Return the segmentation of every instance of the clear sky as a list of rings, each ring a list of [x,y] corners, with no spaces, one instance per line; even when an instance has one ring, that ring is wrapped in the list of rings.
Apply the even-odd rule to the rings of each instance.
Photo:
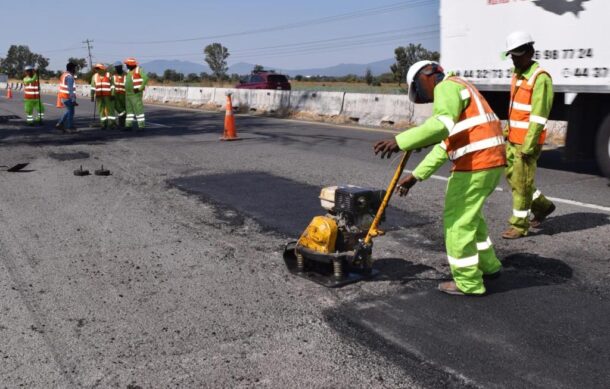
[[[203,47],[212,42],[220,42],[230,50],[229,64],[240,62],[257,63],[281,69],[294,69],[331,66],[340,63],[366,63],[393,57],[393,48],[410,43],[420,43],[432,50],[439,50],[439,0],[385,0],[375,1],[353,0],[309,0],[305,1],[253,0],[239,0],[223,1],[212,0],[134,1],[33,0],[29,1],[3,1],[0,7],[1,12],[0,57],[4,57],[10,44],[27,44],[32,51],[43,54],[51,60],[50,70],[63,68],[68,57],[86,57],[87,51],[82,41],[92,38],[94,62],[113,62],[133,55],[143,63],[155,59],[174,59],[203,63]]]

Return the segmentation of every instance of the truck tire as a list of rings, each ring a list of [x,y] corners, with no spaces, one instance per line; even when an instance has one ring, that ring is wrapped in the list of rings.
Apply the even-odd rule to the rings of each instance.
[[[610,178],[610,115],[608,115],[602,123],[598,131],[596,141],[596,156],[599,167],[601,171],[606,177]]]

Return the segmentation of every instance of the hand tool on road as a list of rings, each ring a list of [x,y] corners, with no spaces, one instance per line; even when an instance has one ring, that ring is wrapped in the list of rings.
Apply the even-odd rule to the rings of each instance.
[[[108,176],[110,175],[110,171],[108,169],[104,169],[104,168],[103,164],[100,169],[95,170],[94,173],[97,176]]]
[[[77,176],[86,176],[90,174],[89,170],[83,170],[82,164],[79,169],[75,170],[74,171],[74,175]]]
[[[13,166],[0,165],[0,168],[8,168],[3,170],[10,172],[16,172],[20,171],[24,168],[30,164],[28,163],[20,163]]]
[[[377,273],[373,268],[372,250],[374,238],[384,233],[377,228],[385,217],[385,211],[411,154],[410,150],[404,154],[386,190],[364,188],[350,185],[327,187],[322,189],[320,197],[322,207],[327,210],[327,215],[314,217],[299,239],[287,244],[284,251],[284,260],[290,272],[296,275],[313,281],[330,288],[339,287],[372,277]]]

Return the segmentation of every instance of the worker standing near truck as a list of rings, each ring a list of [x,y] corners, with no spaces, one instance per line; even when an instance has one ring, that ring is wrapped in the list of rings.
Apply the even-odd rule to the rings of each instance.
[[[486,292],[482,276],[494,277],[498,275],[502,266],[495,253],[482,211],[486,199],[495,189],[502,176],[506,162],[504,139],[500,121],[481,94],[471,83],[450,73],[446,75],[438,63],[431,61],[420,61],[411,66],[407,74],[409,97],[412,102],[420,104],[434,102],[433,115],[421,125],[404,132],[391,139],[377,142],[374,147],[375,154],[381,153],[381,157],[389,157],[395,152],[412,150],[434,145],[431,151],[412,173],[402,178],[398,183],[397,192],[404,197],[417,182],[428,178],[449,159],[453,162],[452,174],[449,179],[445,198],[444,221],[445,243],[453,280],[439,284],[439,291],[454,295],[480,295]]]
[[[551,77],[534,59],[534,41],[529,33],[517,31],[507,36],[505,56],[511,56],[514,66],[510,92],[509,119],[505,130],[507,157],[506,178],[512,190],[513,210],[509,222],[510,226],[501,236],[506,239],[517,239],[527,235],[530,227],[537,228],[557,207],[536,188],[534,181],[537,164],[547,133],[546,126],[553,103],[553,89]]]

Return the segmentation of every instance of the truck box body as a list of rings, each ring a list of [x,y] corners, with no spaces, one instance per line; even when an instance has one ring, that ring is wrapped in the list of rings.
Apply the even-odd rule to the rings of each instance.
[[[507,90],[510,83],[512,62],[510,58],[503,60],[500,54],[504,51],[506,35],[516,30],[528,31],[534,38],[536,51],[535,59],[552,75],[556,92],[579,92],[610,93],[610,42],[606,33],[610,17],[610,1],[604,0],[442,0],[441,5],[441,52],[442,64],[446,70],[452,70],[473,81],[482,90]]]
[[[496,113],[502,118],[506,118],[509,104],[509,90],[512,74],[512,62],[510,58],[503,59],[502,54],[505,49],[506,38],[511,32],[519,30],[529,32],[535,41],[535,59],[553,78],[555,97],[550,119],[567,121],[567,133],[565,143],[565,157],[572,160],[596,158],[598,166],[603,174],[610,178],[610,39],[607,32],[610,21],[610,0],[440,0],[441,37],[441,63],[446,71],[454,71],[459,75],[471,81],[481,90]]]

